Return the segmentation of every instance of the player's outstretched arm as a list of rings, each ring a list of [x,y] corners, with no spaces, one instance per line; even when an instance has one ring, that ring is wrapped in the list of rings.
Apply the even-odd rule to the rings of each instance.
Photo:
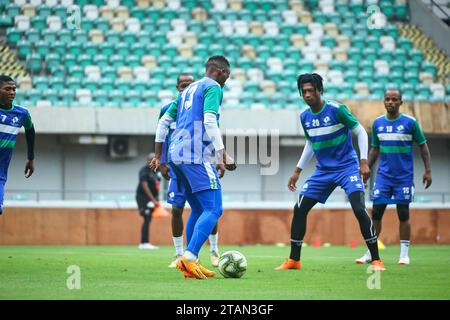
[[[25,177],[28,178],[33,174],[34,170],[34,152],[35,134],[35,130],[33,124],[29,129],[25,129],[25,134],[27,145],[27,155],[28,161],[26,162],[25,171]]]
[[[427,143],[424,143],[420,145],[420,153],[425,167],[425,171],[423,175],[423,183],[426,189],[432,184],[431,163],[431,157]]]
[[[288,182],[288,189],[294,193],[297,189],[296,184],[299,178],[301,172],[311,160],[314,154],[311,144],[309,140],[306,140],[306,142],[301,156],[293,173],[289,179]]]
[[[370,177],[370,169],[369,167],[367,157],[368,159],[368,137],[367,133],[363,127],[359,124],[354,128],[353,127],[352,131],[357,137],[358,145],[360,152],[360,176],[361,176],[364,183],[365,184],[366,184]]]

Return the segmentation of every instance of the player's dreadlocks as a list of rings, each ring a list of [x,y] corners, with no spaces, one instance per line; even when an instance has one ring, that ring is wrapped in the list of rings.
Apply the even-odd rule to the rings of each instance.
[[[323,80],[321,76],[319,74],[315,73],[305,73],[307,74],[302,74],[298,76],[297,82],[297,86],[300,93],[302,92],[302,85],[306,83],[311,83],[313,87],[317,90],[322,94],[323,94]]]

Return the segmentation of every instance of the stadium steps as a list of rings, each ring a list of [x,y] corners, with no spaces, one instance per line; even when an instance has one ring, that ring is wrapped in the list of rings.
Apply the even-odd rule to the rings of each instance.
[[[16,79],[25,77],[29,76],[25,68],[17,57],[16,53],[11,51],[8,46],[5,39],[0,39],[0,74],[6,74]]]
[[[437,81],[445,84],[446,85],[450,84],[450,59],[445,53],[442,49],[438,48],[431,38],[426,36],[417,26],[409,24],[399,23],[398,26],[400,35],[404,37],[408,38],[412,41],[415,48],[420,50],[424,53],[424,58],[428,61],[434,63],[437,69]]]

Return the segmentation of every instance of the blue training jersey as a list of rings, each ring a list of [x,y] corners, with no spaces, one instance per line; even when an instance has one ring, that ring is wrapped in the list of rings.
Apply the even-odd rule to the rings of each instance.
[[[21,127],[23,126],[27,129],[31,129],[32,125],[31,117],[27,109],[14,104],[10,109],[7,110],[0,108],[0,181],[6,181],[8,167],[13,154],[13,150],[16,144],[16,139]]]
[[[310,141],[315,156],[317,161],[317,169],[328,170],[342,169],[351,166],[359,166],[358,158],[352,143],[351,130],[357,127],[359,123],[345,106],[335,101],[326,100],[324,106],[319,112],[315,113],[309,108],[300,114],[300,118],[301,124],[304,130],[306,138]]]
[[[381,177],[386,184],[390,182],[395,186],[397,183],[413,181],[413,143],[415,142],[420,145],[426,143],[426,139],[416,119],[410,116],[401,113],[397,119],[390,120],[384,115],[375,119],[372,130],[372,147],[378,147],[380,150],[380,161],[377,174],[377,179]]]
[[[184,90],[172,104],[167,111],[170,116],[176,119],[176,128],[172,135],[169,150],[169,161],[176,162],[191,163],[195,163],[199,164],[211,161],[214,150],[213,144],[207,135],[204,125],[204,112],[215,113],[218,122],[220,115],[220,106],[222,102],[223,94],[221,86],[215,81],[206,77],[202,79],[192,83]]]

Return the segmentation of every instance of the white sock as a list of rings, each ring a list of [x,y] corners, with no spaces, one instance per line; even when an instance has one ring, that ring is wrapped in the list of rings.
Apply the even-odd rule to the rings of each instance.
[[[400,246],[401,248],[400,257],[408,257],[408,253],[410,241],[408,240],[400,240]]]
[[[173,237],[172,236],[175,249],[176,255],[183,255],[184,251],[183,244],[183,235],[179,237]]]
[[[189,262],[192,262],[197,260],[197,256],[192,253],[191,252],[186,250],[183,255]]]
[[[210,251],[210,252],[214,251],[218,253],[218,231],[215,235],[211,234],[209,235]]]

